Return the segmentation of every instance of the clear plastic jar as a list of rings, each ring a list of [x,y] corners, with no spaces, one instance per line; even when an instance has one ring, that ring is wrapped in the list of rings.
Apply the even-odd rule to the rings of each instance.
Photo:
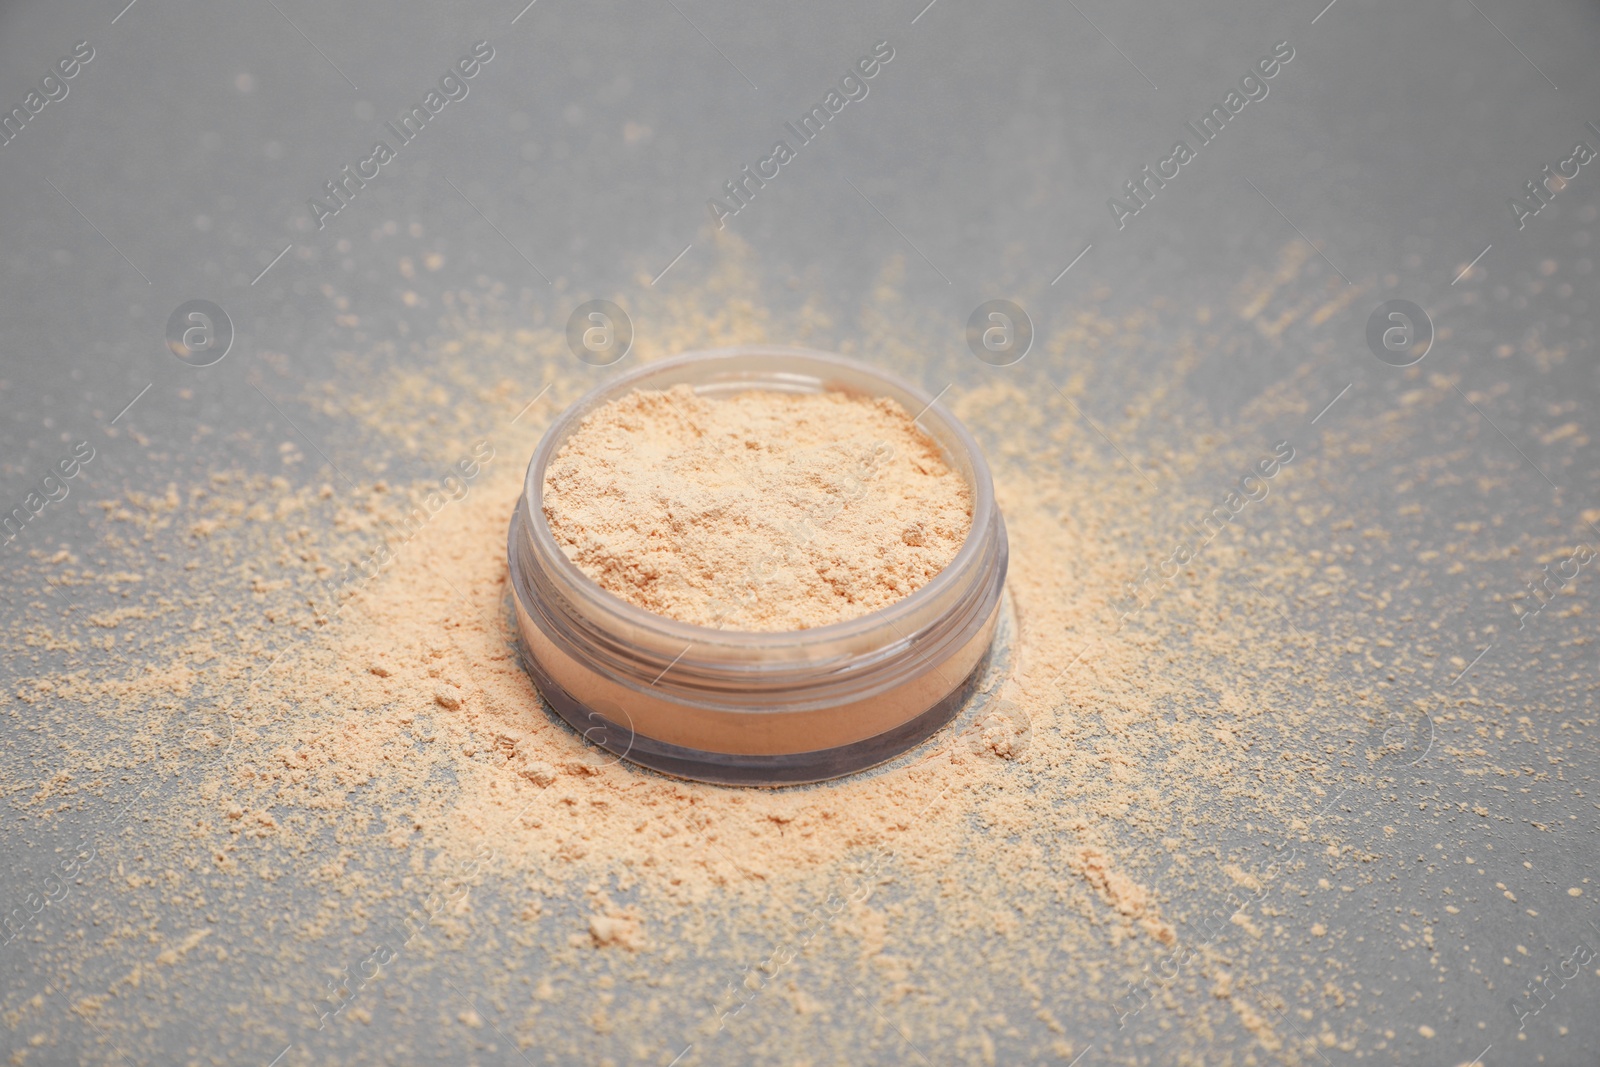
[[[534,452],[508,534],[508,560],[525,666],[550,706],[590,741],[619,756],[670,775],[723,784],[783,785],[834,778],[888,760],[930,736],[957,714],[987,662],[1000,613],[1008,556],[1007,538],[986,463],[969,431],[922,390],[856,361],[803,349],[749,346],[684,355],[642,367],[588,393],[553,423]],[[751,389],[797,392],[837,391],[897,399],[935,441],[972,489],[972,523],[966,541],[950,564],[924,586],[884,609],[831,625],[790,632],[731,631],[699,626],[648,612],[606,591],[571,562],[555,540],[544,515],[542,493],[547,465],[591,411],[634,390],[661,390],[683,383],[711,397]]]

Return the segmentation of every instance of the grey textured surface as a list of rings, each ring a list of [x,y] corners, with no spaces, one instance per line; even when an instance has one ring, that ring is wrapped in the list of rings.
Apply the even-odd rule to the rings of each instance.
[[[895,51],[870,88],[728,223],[774,276],[795,276],[835,306],[854,307],[887,257],[904,255],[909,298],[953,339],[922,377],[929,389],[981,371],[959,340],[973,306],[995,296],[1022,302],[1043,334],[1105,285],[1108,315],[1149,303],[1222,303],[1235,280],[1303,236],[1320,250],[1309,275],[1343,274],[1368,290],[1324,324],[1294,326],[1295,363],[1243,330],[1186,379],[1223,421],[1285,379],[1369,415],[1400,404],[1414,380],[1375,359],[1364,340],[1368,314],[1386,298],[1426,307],[1440,333],[1422,366],[1459,384],[1459,405],[1418,409],[1412,432],[1357,475],[1349,513],[1388,513],[1394,481],[1455,446],[1514,476],[1494,498],[1432,489],[1410,544],[1349,565],[1404,572],[1418,629],[1443,652],[1494,670],[1509,692],[1568,708],[1567,748],[1519,744],[1515,729],[1483,742],[1525,773],[1501,783],[1423,767],[1349,830],[1369,848],[1418,862],[1349,901],[1377,917],[1465,885],[1457,931],[1434,931],[1446,960],[1396,952],[1393,939],[1302,948],[1383,994],[1396,1039],[1365,1061],[1484,1063],[1593,1064],[1600,1053],[1599,976],[1583,970],[1520,1033],[1507,1001],[1579,939],[1600,943],[1594,895],[1568,896],[1596,867],[1594,648],[1582,613],[1518,632],[1506,607],[1419,554],[1477,520],[1508,544],[1516,532],[1569,527],[1600,499],[1592,444],[1573,449],[1548,436],[1563,421],[1595,433],[1596,162],[1520,229],[1507,201],[1582,140],[1600,147],[1600,7],[1576,2],[1269,3],[999,3],[740,5],[691,0],[633,5],[349,3],[332,8],[284,0],[229,4],[9,3],[0,8],[0,108],[12,108],[80,40],[95,58],[0,151],[0,489],[9,508],[76,439],[93,440],[100,455],[66,502],[46,510],[6,554],[83,537],[96,501],[126,488],[190,484],[225,464],[267,467],[269,458],[223,438],[196,445],[196,424],[280,430],[283,417],[247,375],[266,352],[287,353],[277,370],[291,383],[317,382],[331,350],[429,334],[438,310],[402,308],[389,264],[396,252],[444,254],[442,288],[490,279],[557,322],[580,300],[705,267],[710,198],[880,39]],[[495,50],[465,99],[450,104],[320,231],[305,204],[343,167],[365,157],[375,133],[481,39]],[[1119,230],[1106,202],[1279,40],[1295,57],[1213,143]],[[133,1062],[269,1062],[279,1049],[235,1035],[229,991],[197,989],[167,1007],[161,1035]],[[0,1003],[9,1012],[41,990],[40,947],[96,915],[92,882],[0,957]],[[221,304],[237,332],[227,359],[204,371],[181,364],[165,346],[168,314],[194,298]],[[0,890],[23,897],[62,841],[37,839],[0,812]],[[13,705],[0,747],[7,792],[33,787],[54,750]],[[91,1020],[60,1011],[61,1043],[25,1062],[112,1061]],[[1493,821],[1451,817],[1446,851],[1426,805],[1493,805]],[[1162,376],[1168,353],[1156,345],[1118,352],[1125,371]],[[306,1061],[331,1062],[384,1035],[336,1036]],[[1165,1063],[1166,1026],[1151,1025],[1130,1054]],[[423,1056],[516,1063],[505,1048],[426,1051]],[[342,328],[321,289],[333,280],[362,328]],[[1363,617],[1303,617],[1305,628],[1360,634]],[[315,410],[288,412],[316,440],[334,433]],[[1535,569],[1508,559],[1499,587],[1518,591]],[[28,592],[0,603],[18,627],[31,619]],[[334,462],[378,474],[384,456],[334,455]],[[1571,603],[1590,608],[1594,576],[1582,575]],[[1513,903],[1495,886],[1514,873],[1521,887]],[[21,1050],[29,1033],[11,1027],[0,1040]],[[429,1025],[399,1016],[385,1032]],[[881,1047],[864,1059],[911,1057]]]

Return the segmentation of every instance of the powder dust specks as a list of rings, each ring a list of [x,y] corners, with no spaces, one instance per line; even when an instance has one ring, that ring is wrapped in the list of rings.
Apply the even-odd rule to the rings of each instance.
[[[222,473],[205,486],[124,495],[106,507],[96,551],[32,557],[36,624],[13,639],[8,715],[51,739],[31,767],[11,755],[12,811],[25,833],[86,854],[82,934],[61,921],[28,943],[43,995],[3,1004],[10,1033],[51,1047],[83,1017],[137,1058],[159,1058],[152,1022],[195,1024],[181,989],[219,989],[240,1045],[294,1062],[433,1058],[476,1042],[567,1058],[707,1062],[915,1058],[905,1043],[955,1059],[1068,1060],[1092,1043],[1118,1059],[1138,1059],[1140,1032],[1176,1027],[1178,1048],[1283,1055],[1357,1041],[1383,1009],[1339,972],[1277,947],[1305,904],[1374,878],[1373,856],[1353,847],[1339,823],[1399,769],[1373,729],[1395,703],[1392,676],[1426,680],[1441,757],[1472,767],[1471,731],[1500,721],[1505,698],[1471,680],[1452,690],[1438,648],[1322,628],[1327,611],[1377,595],[1348,565],[1362,542],[1406,533],[1332,511],[1328,484],[1360,477],[1373,445],[1401,432],[1385,415],[1311,438],[1304,423],[1326,399],[1293,374],[1260,392],[1242,417],[1219,419],[1185,382],[1230,336],[1185,308],[1109,316],[1083,305],[1005,375],[971,361],[900,295],[892,263],[862,309],[770,296],[735,243],[721,243],[706,284],[669,290],[638,310],[638,359],[739,342],[799,343],[845,351],[937,388],[959,376],[945,400],[985,446],[1009,529],[1017,635],[1003,697],[1027,725],[1027,746],[934,740],[888,771],[812,788],[755,792],[681,783],[616,762],[543,710],[520,665],[509,625],[503,544],[526,461],[544,424],[603,373],[571,359],[562,331],[493,291],[451,294],[441,334],[417,360],[382,349],[342,357],[334,378],[301,397],[342,417],[340,454],[367,456],[351,480]],[[1139,581],[1260,457],[1264,425],[1294,438],[1306,455],[1177,573]],[[1221,314],[1254,324],[1315,315],[1328,298],[1289,254],[1276,274]],[[428,1019],[438,1041],[397,1051],[375,1039],[387,1019]],[[1126,356],[1156,347],[1164,375],[1121,371]],[[1316,1010],[1285,1023],[1282,1006],[1307,987]],[[1465,458],[1416,475],[1448,483]],[[1418,407],[1446,392],[1418,377]]]

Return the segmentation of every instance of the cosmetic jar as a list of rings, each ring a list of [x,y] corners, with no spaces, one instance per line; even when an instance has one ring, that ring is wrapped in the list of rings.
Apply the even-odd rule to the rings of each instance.
[[[969,432],[925,391],[859,362],[802,348],[749,346],[693,353],[646,365],[587,393],[549,427],[532,457],[508,533],[509,576],[524,665],[549,706],[593,744],[619,757],[670,775],[720,784],[777,786],[825,780],[887,761],[928,738],[957,715],[987,667],[1001,610],[1009,547],[987,464]],[[682,383],[711,398],[751,389],[804,393],[831,391],[896,399],[943,451],[947,462],[971,487],[972,521],[966,540],[950,564],[916,591],[877,611],[830,625],[788,632],[731,631],[695,625],[648,612],[601,588],[566,556],[549,528],[542,504],[546,467],[591,411],[635,390],[664,390]]]

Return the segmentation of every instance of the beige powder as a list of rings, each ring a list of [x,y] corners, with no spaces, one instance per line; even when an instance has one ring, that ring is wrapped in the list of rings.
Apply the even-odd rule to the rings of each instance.
[[[648,611],[704,626],[753,631],[799,630],[840,622],[883,608],[926,584],[956,556],[971,525],[972,490],[897,401],[838,393],[793,394],[756,390],[711,399],[682,384],[666,391],[635,391],[594,411],[559,451],[546,472],[544,511],[558,543],[578,566],[605,589]]]
[[[1432,607],[1437,572],[1367,567],[1374,544],[1439,545],[1421,491],[1468,491],[1490,507],[1527,472],[1489,468],[1467,430],[1369,505],[1354,490],[1414,438],[1420,415],[1445,431],[1479,417],[1425,364],[1407,370],[1408,400],[1368,415],[1352,403],[1312,426],[1330,391],[1295,373],[1224,424],[1184,386],[1244,322],[1270,340],[1349,298],[1299,276],[1312,251],[1297,242],[1228,308],[1104,314],[1087,305],[1038,343],[1043,358],[949,390],[948,404],[984,442],[1008,525],[1017,634],[996,715],[965,743],[950,730],[886,769],[813,788],[757,791],[683,783],[609,760],[540,706],[507,629],[504,532],[541,427],[587,388],[559,330],[494,324],[516,315],[470,294],[421,368],[395,369],[381,348],[344,368],[326,392],[348,416],[336,458],[364,443],[391,465],[382,482],[316,484],[316,458],[283,448],[281,468],[111,491],[88,542],[16,558],[38,601],[1,647],[9,666],[8,819],[64,858],[92,851],[69,888],[8,949],[17,979],[0,998],[0,1025],[17,1061],[372,1063],[464,1060],[658,1064],[899,1062],[1264,1063],[1395,1058],[1395,990],[1476,967],[1501,990],[1528,976],[1478,953],[1480,918],[1459,907],[1553,877],[1498,858],[1521,845],[1497,796],[1551,786],[1587,748],[1570,710],[1593,700],[1584,672],[1535,706],[1498,650],[1467,675]],[[767,324],[758,273],[729,252],[709,288],[660,298],[641,355],[774,339],[859,351],[911,372],[941,343],[925,310],[900,302],[889,273],[857,325],[816,314]],[[1214,499],[1214,477],[1253,464],[1258,427],[1279,420],[1307,454],[1144,610],[1119,623],[1125,583]],[[496,453],[465,497],[444,504],[375,579],[346,589],[335,614],[320,585],[440,484],[398,469],[454,461],[482,434]],[[1403,773],[1446,783],[1418,804],[1392,801],[1394,773],[1375,759],[1363,716],[1404,697],[1425,706],[1439,732],[1427,764]],[[1533,559],[1566,530],[1499,542],[1459,532],[1444,544],[1466,587],[1493,597],[1493,558],[1509,550]],[[1592,646],[1592,623],[1545,613],[1551,666]],[[365,985],[374,947],[416,914],[424,929]],[[1104,439],[1074,408],[1098,393],[1128,398]],[[1118,377],[1116,353],[1160,345],[1165,374]],[[1499,999],[1448,1009],[1487,1028],[1512,1019]],[[1394,897],[1395,880],[1427,856],[1428,893]],[[1264,841],[1302,846],[1290,870],[1268,871]],[[1136,985],[1151,1003],[1124,1021]],[[1397,962],[1374,969],[1356,942]]]

